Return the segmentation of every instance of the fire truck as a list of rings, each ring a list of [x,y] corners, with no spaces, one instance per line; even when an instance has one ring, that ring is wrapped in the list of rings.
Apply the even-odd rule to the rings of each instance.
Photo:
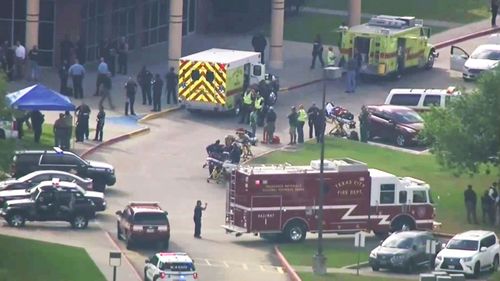
[[[399,177],[380,170],[368,168],[365,163],[346,158],[346,159],[324,160],[324,212],[323,229],[325,233],[351,234],[361,230],[372,231],[376,234],[384,235],[390,232],[405,229],[414,229],[431,230],[436,224],[434,220],[435,212],[430,194],[430,186],[423,181],[409,177]],[[318,204],[320,188],[320,161],[314,160],[307,166],[275,165],[249,166],[240,166],[232,172],[227,193],[226,220],[222,227],[228,232],[239,236],[245,233],[253,233],[261,236],[278,234],[292,242],[299,242],[305,239],[307,232],[316,233],[318,229]]]

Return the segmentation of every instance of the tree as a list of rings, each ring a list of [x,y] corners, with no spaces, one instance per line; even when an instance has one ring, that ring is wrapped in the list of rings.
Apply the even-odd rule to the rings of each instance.
[[[500,155],[500,68],[483,75],[477,83],[477,89],[467,93],[463,92],[461,98],[454,99],[444,108],[433,108],[429,113],[424,114],[425,126],[422,135],[431,145],[431,150],[436,156],[440,164],[451,169],[460,174],[464,172],[474,174],[479,172],[481,166],[494,164],[498,166],[498,159]]]
[[[0,119],[6,119],[11,117],[11,110],[9,106],[7,105],[5,95],[6,97],[7,91],[7,82],[6,77],[4,73],[0,71]]]

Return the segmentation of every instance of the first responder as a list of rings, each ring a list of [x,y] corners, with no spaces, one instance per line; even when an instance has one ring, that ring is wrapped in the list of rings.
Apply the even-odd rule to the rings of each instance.
[[[299,107],[297,121],[297,142],[300,143],[304,143],[304,134],[303,130],[304,126],[307,121],[308,117],[307,113],[305,110],[303,105],[300,105]]]
[[[257,112],[257,125],[261,127],[263,126],[264,118],[264,97],[263,97],[258,93],[257,93],[255,101],[254,107]]]
[[[249,122],[249,117],[251,110],[252,112],[252,107],[254,96],[254,91],[252,88],[248,88],[243,95],[243,100],[240,106],[240,119],[239,123],[244,123],[248,124]]]
[[[329,47],[328,49],[327,56],[327,66],[335,66],[336,64],[336,57],[334,52],[333,47]]]
[[[365,106],[363,106],[361,110],[361,112],[359,116],[360,126],[360,141],[363,142],[367,142],[369,135],[368,137],[369,127],[369,123],[368,119],[369,117],[369,113]]]

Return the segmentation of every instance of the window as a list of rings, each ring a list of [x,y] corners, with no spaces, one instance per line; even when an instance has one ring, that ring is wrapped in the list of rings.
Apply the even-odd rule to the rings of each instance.
[[[201,78],[199,77],[201,76],[199,70],[194,70],[195,71],[192,71],[191,75],[191,79],[194,81],[196,81]]]
[[[53,177],[51,176],[53,175],[47,174],[44,174],[36,176],[31,179],[31,182],[36,183],[40,183],[44,181],[51,181]]]
[[[413,191],[413,203],[427,203],[427,196],[426,191]]]
[[[151,257],[150,262],[152,264],[156,266],[158,263],[158,258],[155,254],[155,256]]]
[[[254,65],[253,68],[253,75],[256,76],[261,76],[262,74],[262,67],[259,65]]]
[[[163,225],[168,223],[168,221],[167,217],[165,213],[147,213],[144,212],[140,213],[136,213],[134,216],[134,223],[138,224],[155,225]]]
[[[135,12],[137,8],[137,5],[135,1],[125,0],[113,0],[111,19],[112,25],[112,41],[120,42],[121,37],[125,37],[129,46],[129,49],[133,49],[135,41]]]
[[[193,263],[184,263],[177,262],[173,263],[161,263],[160,265],[160,269],[166,271],[172,271],[176,272],[183,271],[195,271],[195,268]]]
[[[481,246],[479,247],[486,247],[488,248],[496,244],[496,239],[494,235],[491,235],[481,240]]]
[[[413,106],[417,106],[419,102],[421,95],[419,94],[394,94],[390,102],[391,105]]]
[[[142,46],[147,46],[166,41],[168,38],[168,29],[169,7],[169,0],[148,0],[143,2],[143,23]]]
[[[63,164],[62,155],[56,154],[44,154],[42,157],[40,164],[45,165],[61,165]]]
[[[407,191],[400,191],[399,194],[399,203],[402,204],[406,204],[407,202]]]
[[[215,77],[213,72],[211,71],[207,71],[206,76],[206,80],[210,83],[212,83],[214,81]]]
[[[86,0],[82,6],[82,19],[83,37],[86,44],[86,59],[90,61],[97,59],[98,55],[98,48],[99,44],[103,41],[104,35],[102,26],[104,26],[105,6],[105,1],[90,0]]]
[[[426,95],[423,102],[423,106],[440,106],[441,98],[441,96],[439,95]]]
[[[76,156],[67,154],[65,155],[63,155],[63,162],[65,165],[69,165],[76,166],[83,164]]]
[[[383,184],[381,185],[380,186],[380,204],[393,204],[395,201],[395,185],[393,184]]]

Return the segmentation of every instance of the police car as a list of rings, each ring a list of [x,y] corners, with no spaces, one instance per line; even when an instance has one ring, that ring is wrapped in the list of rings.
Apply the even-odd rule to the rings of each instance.
[[[144,274],[144,280],[149,281],[165,280],[180,281],[187,281],[198,280],[198,274],[195,268],[194,262],[186,253],[178,252],[161,252],[154,255],[145,261]]]

